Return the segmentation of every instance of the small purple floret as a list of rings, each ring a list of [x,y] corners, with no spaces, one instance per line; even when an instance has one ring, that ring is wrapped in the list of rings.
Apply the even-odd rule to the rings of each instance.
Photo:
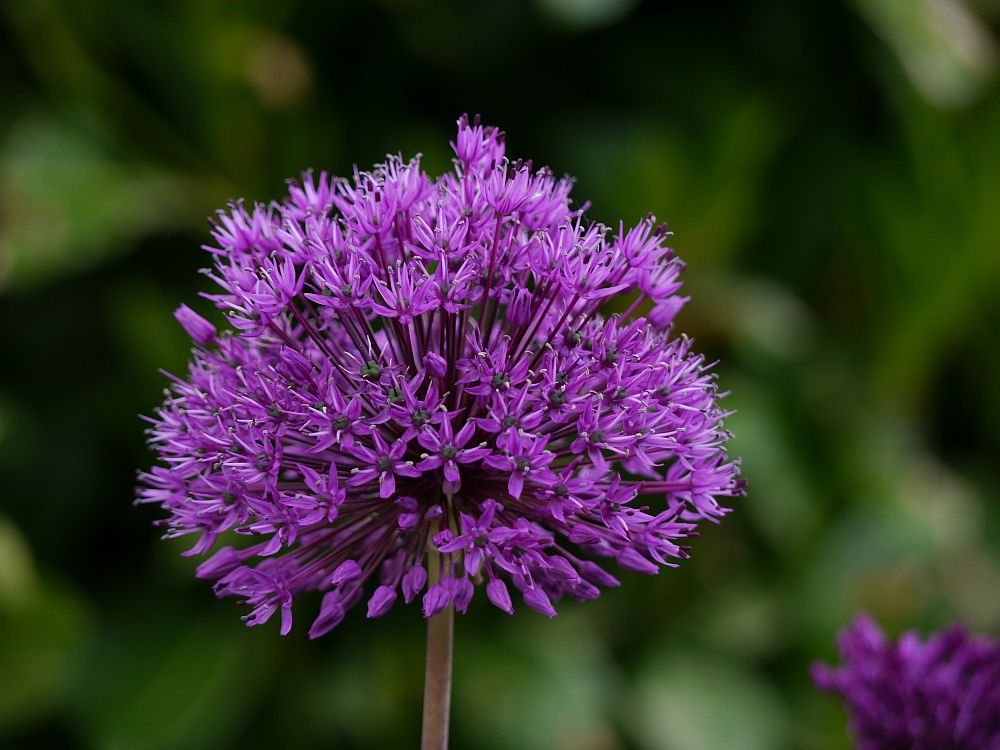
[[[195,343],[201,346],[207,346],[213,343],[216,337],[216,329],[210,322],[187,306],[182,304],[174,313],[176,319]]]
[[[743,494],[737,463],[727,458],[723,408],[710,366],[670,325],[687,298],[678,296],[683,265],[666,244],[669,235],[650,215],[631,228],[591,224],[570,200],[571,180],[505,157],[504,133],[462,117],[454,144],[455,168],[435,180],[399,156],[350,180],[308,173],[279,201],[268,205],[235,203],[218,214],[212,232],[210,278],[219,288],[207,297],[227,317],[229,330],[220,330],[185,305],[175,315],[196,345],[187,376],[174,378],[166,401],[151,419],[150,439],[160,463],[142,475],[138,501],[163,507],[166,537],[193,536],[192,556],[216,552],[198,568],[198,577],[213,579],[218,596],[236,596],[252,608],[245,619],[254,626],[280,613],[282,633],[291,628],[292,606],[311,591],[323,597],[309,636],[325,635],[363,600],[369,617],[383,616],[400,597],[431,616],[451,605],[464,612],[480,584],[495,607],[512,614],[511,592],[548,617],[563,596],[588,601],[619,581],[593,560],[605,558],[629,570],[653,574],[687,556],[686,542],[700,521],[718,521],[727,511],[717,499]]]
[[[813,665],[813,680],[820,689],[842,694],[850,713],[851,726],[860,750],[1000,750],[1000,644],[968,634],[962,626],[954,626],[923,641],[913,631],[905,633],[895,642],[887,640],[876,623],[862,614],[839,636],[839,650],[844,663],[836,669],[821,663]]]

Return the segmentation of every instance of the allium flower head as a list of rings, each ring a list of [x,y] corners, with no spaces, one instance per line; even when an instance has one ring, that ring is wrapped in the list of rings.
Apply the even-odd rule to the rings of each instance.
[[[217,216],[208,250],[215,264],[207,273],[220,289],[207,297],[226,314],[234,332],[221,332],[185,305],[176,314],[196,345],[187,378],[176,378],[149,431],[161,463],[142,475],[139,501],[163,506],[168,537],[193,535],[198,556],[222,544],[198,569],[198,576],[214,580],[218,596],[237,596],[250,606],[249,625],[262,623],[280,610],[282,634],[290,630],[293,601],[308,591],[323,594],[310,634],[316,638],[337,625],[351,606],[366,598],[369,618],[419,597],[426,617],[452,605],[463,612],[481,583],[494,606],[513,612],[512,586],[527,605],[550,616],[564,594],[585,601],[618,581],[592,560],[609,557],[625,568],[649,574],[676,563],[700,520],[718,520],[726,511],[716,499],[742,493],[737,465],[724,452],[727,437],[711,368],[684,337],[670,336],[671,320],[686,299],[677,295],[682,266],[651,216],[629,230],[590,223],[570,203],[571,180],[505,157],[504,133],[462,117],[454,144],[454,170],[432,181],[414,160],[395,158],[350,180],[305,174],[281,203],[248,207],[238,202]]]
[[[896,642],[888,641],[876,623],[866,616],[860,616],[839,636],[839,648],[844,664],[837,669],[820,664],[813,667],[813,679],[821,689],[841,693],[850,711],[852,729],[861,750],[1000,750],[1000,644],[969,635],[962,626],[954,626],[923,641],[913,632],[904,633]]]

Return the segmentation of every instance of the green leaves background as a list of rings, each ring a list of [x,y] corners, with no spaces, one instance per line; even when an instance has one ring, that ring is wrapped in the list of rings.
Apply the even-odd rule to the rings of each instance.
[[[455,747],[611,750],[844,750],[850,746],[840,707],[808,685],[808,663],[832,656],[834,634],[858,608],[868,609],[892,631],[964,620],[977,630],[1000,633],[1000,418],[1000,89],[996,76],[998,7],[984,0],[760,0],[728,6],[607,0],[487,2],[264,3],[11,0],[0,6],[0,568],[0,747],[98,750],[410,747],[417,741],[424,623],[408,608],[370,624],[358,614],[320,643],[242,627],[234,604],[214,600],[176,544],[158,541],[151,510],[131,507],[134,468],[149,463],[137,414],[153,409],[165,382],[157,369],[182,370],[187,346],[170,313],[179,302],[197,303],[206,216],[232,197],[267,200],[281,193],[284,178],[310,167],[344,174],[391,151],[422,152],[429,171],[447,169],[452,121],[467,110],[507,129],[510,152],[573,174],[595,220],[634,221],[650,210],[670,222],[693,300],[678,322],[715,358],[729,397],[734,452],[743,456],[751,490],[724,524],[704,531],[688,564],[653,579],[626,575],[624,586],[585,606],[567,603],[552,623],[527,611],[507,620],[483,605],[458,622]],[[295,609],[302,623],[314,601]]]

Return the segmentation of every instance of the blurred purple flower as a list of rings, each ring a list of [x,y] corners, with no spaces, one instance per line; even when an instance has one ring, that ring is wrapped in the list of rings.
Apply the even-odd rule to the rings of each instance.
[[[280,610],[283,632],[289,631],[293,601],[308,591],[324,594],[311,636],[326,634],[366,594],[368,617],[385,615],[401,593],[407,603],[420,596],[427,617],[452,604],[464,612],[477,585],[485,583],[490,602],[512,613],[509,583],[532,608],[550,616],[562,595],[588,600],[618,581],[591,560],[609,557],[630,570],[653,573],[687,554],[682,543],[702,520],[716,521],[727,512],[715,498],[743,493],[737,462],[726,459],[722,409],[711,368],[684,337],[671,337],[669,325],[686,298],[677,296],[681,263],[665,244],[668,234],[649,216],[634,228],[613,233],[569,206],[570,181],[504,158],[504,133],[463,117],[458,126],[455,169],[433,181],[413,162],[396,157],[351,181],[307,173],[280,204],[229,207],[214,223],[210,277],[222,290],[207,296],[226,315],[234,331],[221,332],[185,306],[177,314],[196,345],[187,378],[174,378],[167,400],[151,419],[150,440],[161,462],[142,476],[138,501],[163,506],[167,537],[196,536],[190,555],[222,545],[198,570],[199,577],[214,579],[218,596],[238,596],[253,608],[246,620],[258,625]],[[612,296],[630,295],[625,316],[601,310]],[[431,546],[437,554],[434,570],[424,568]],[[655,312],[650,318],[632,316],[643,305]]]
[[[876,623],[866,615],[861,615],[838,636],[839,650],[844,663],[838,669],[817,663],[811,672],[819,689],[840,693],[846,702],[851,718],[851,726],[860,750],[1000,750],[1000,644],[969,635],[962,626],[954,626],[923,641],[913,631],[905,633],[895,642],[888,641]]]

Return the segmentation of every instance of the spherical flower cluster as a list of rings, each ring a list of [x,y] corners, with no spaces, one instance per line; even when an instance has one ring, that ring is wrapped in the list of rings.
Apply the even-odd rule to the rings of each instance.
[[[290,630],[293,601],[305,592],[323,592],[311,637],[327,633],[365,596],[368,617],[384,615],[398,599],[420,599],[425,617],[451,606],[464,612],[480,583],[494,606],[511,613],[511,585],[530,607],[552,617],[554,600],[566,595],[585,601],[619,582],[592,559],[609,557],[628,570],[651,574],[685,556],[684,543],[701,519],[718,520],[726,511],[716,499],[743,493],[736,463],[726,458],[724,418],[710,365],[669,328],[685,298],[677,295],[682,264],[665,244],[667,233],[649,217],[630,230],[589,223],[570,204],[571,181],[505,158],[504,133],[463,117],[454,144],[454,170],[432,181],[415,161],[397,157],[350,180],[305,174],[280,205],[231,205],[214,223],[210,277],[222,290],[209,296],[235,330],[223,333],[185,305],[176,314],[196,345],[187,379],[175,378],[149,430],[161,463],[142,475],[139,501],[163,506],[168,537],[195,535],[194,555],[221,545],[197,570],[221,596],[238,596],[252,608],[246,619],[253,626],[280,612],[282,634]]]
[[[887,641],[877,624],[865,616],[860,616],[839,637],[839,649],[845,664],[835,669],[819,663],[813,670],[814,680],[821,689],[838,692],[844,697],[851,715],[852,729],[861,750],[1000,750],[1000,644],[969,635],[961,626],[955,626],[921,641],[916,633],[907,632],[896,642]]]

